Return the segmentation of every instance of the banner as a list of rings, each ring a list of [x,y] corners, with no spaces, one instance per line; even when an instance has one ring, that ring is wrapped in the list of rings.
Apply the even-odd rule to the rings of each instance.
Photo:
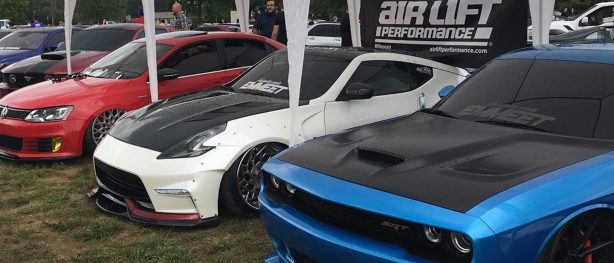
[[[431,58],[444,63],[460,67],[471,68],[478,68],[493,58],[509,51],[527,46],[527,34],[528,0],[437,0],[401,1],[367,0],[362,2],[361,12],[363,16],[362,26],[363,46],[384,49],[399,49],[413,51],[419,56]]]

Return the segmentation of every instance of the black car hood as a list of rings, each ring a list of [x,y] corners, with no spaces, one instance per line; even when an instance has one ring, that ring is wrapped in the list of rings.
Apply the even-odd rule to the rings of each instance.
[[[162,152],[202,131],[224,124],[231,120],[266,112],[287,108],[289,104],[287,100],[219,90],[211,90],[172,98],[155,103],[141,109],[117,122],[116,126],[111,130],[110,135],[118,139],[131,144],[157,151]]]
[[[464,213],[490,197],[516,185],[549,172],[610,151],[614,149],[614,142],[562,136],[520,129],[477,123],[418,112],[408,117],[361,128],[342,134],[323,137],[288,151],[278,158],[283,161],[350,182]]]

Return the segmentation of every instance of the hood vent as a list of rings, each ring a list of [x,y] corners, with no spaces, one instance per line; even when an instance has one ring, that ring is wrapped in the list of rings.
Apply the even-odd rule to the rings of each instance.
[[[385,168],[393,166],[404,162],[404,159],[388,153],[385,153],[371,149],[361,148],[357,148],[356,151],[357,154],[360,159],[380,167]]]

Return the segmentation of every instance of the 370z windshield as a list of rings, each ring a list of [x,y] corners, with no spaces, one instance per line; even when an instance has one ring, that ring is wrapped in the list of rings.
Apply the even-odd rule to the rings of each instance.
[[[605,139],[614,139],[614,85],[614,68],[610,65],[580,62],[543,60],[495,60],[458,87],[457,91],[436,109],[457,118],[479,122],[537,130],[572,136]]]
[[[270,97],[281,98],[289,98],[288,77],[289,66],[288,61],[288,56],[286,51],[279,51],[274,54],[255,66],[240,79],[231,86],[236,92],[256,94]],[[332,56],[310,54],[309,52],[305,54],[300,96],[300,100],[309,100],[317,98],[323,95],[332,85],[338,78],[350,62],[346,60]]]
[[[113,52],[100,60],[88,68],[83,73],[91,77],[113,79],[130,79],[135,78],[144,73],[147,69],[146,47],[145,43],[138,42],[140,43],[129,43]],[[158,59],[171,49],[171,45],[161,44],[157,44],[156,47],[157,59]]]

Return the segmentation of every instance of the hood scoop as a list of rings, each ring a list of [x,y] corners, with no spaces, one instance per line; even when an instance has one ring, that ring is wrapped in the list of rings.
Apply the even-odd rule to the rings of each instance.
[[[67,56],[65,51],[61,52],[56,52],[46,53],[41,55],[41,59],[46,60],[62,60],[66,59]],[[80,51],[71,51],[71,56],[74,56],[82,52]]]
[[[359,147],[355,151],[359,159],[382,168],[387,168],[404,162],[405,160],[404,158],[388,153],[372,149],[365,148]]]

